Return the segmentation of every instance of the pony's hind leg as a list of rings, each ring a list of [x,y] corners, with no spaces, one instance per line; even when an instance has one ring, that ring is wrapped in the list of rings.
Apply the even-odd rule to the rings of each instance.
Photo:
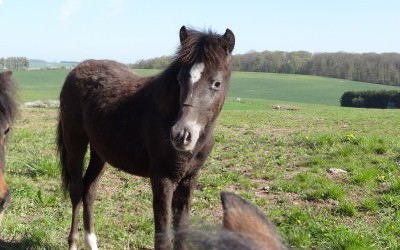
[[[84,188],[83,197],[83,212],[85,235],[85,242],[88,249],[94,250],[98,250],[97,243],[97,239],[95,234],[94,225],[94,215],[93,204],[96,196],[96,192],[99,180],[103,173],[105,168],[105,161],[99,157],[95,151],[91,146],[90,161],[88,167],[84,176],[83,183]]]
[[[78,234],[79,212],[81,204],[83,192],[83,187],[82,176],[84,159],[87,149],[87,145],[88,143],[86,137],[82,137],[78,140],[75,136],[74,148],[73,146],[69,151],[67,147],[67,171],[70,178],[69,189],[69,193],[72,205],[72,218],[71,227],[68,239],[69,247],[70,250],[76,250],[79,236]]]

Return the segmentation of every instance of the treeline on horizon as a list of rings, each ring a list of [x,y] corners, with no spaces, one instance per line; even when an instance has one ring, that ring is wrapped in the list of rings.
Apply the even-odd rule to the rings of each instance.
[[[400,86],[400,53],[384,53],[380,54],[376,53],[347,53],[343,52],[329,53],[312,53],[305,51],[286,52],[282,51],[264,51],[262,52],[251,52],[244,54],[233,55],[232,60],[233,71],[240,71],[278,73],[297,74],[314,75],[380,84]],[[133,68],[154,69],[162,69],[168,66],[174,58],[171,56],[160,57],[139,61],[129,66]]]
[[[0,69],[16,70],[20,70],[29,68],[29,62],[27,58],[25,57],[6,57],[8,58],[1,57],[0,60]]]

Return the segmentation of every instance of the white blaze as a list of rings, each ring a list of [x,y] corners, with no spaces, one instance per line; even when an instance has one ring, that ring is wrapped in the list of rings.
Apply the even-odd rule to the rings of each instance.
[[[191,83],[193,84],[197,82],[201,79],[201,76],[203,72],[205,66],[204,63],[197,63],[193,65],[190,71]]]
[[[85,232],[85,240],[87,248],[91,250],[98,250],[97,242],[97,238],[95,234],[93,233],[91,233]]]

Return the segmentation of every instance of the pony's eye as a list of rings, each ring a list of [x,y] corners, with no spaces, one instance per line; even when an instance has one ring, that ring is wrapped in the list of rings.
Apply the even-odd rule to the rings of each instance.
[[[216,81],[212,83],[212,89],[214,90],[218,90],[220,88],[221,84],[221,82],[220,81]]]

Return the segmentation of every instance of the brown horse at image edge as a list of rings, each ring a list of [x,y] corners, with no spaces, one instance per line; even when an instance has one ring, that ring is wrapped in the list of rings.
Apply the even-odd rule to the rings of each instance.
[[[12,72],[10,71],[0,73],[0,225],[2,219],[5,207],[10,198],[10,190],[6,182],[4,177],[5,167],[5,146],[7,135],[10,131],[10,127],[15,118],[17,111],[17,105],[15,99],[15,87],[14,83],[11,78]]]
[[[179,30],[180,46],[173,62],[161,73],[152,77],[141,77],[135,74],[126,66],[113,61],[103,61],[90,60],[82,62],[67,76],[60,95],[60,109],[57,142],[62,168],[63,185],[72,202],[72,222],[68,240],[70,249],[78,249],[78,218],[80,206],[83,202],[83,218],[86,244],[89,249],[97,249],[97,241],[94,229],[93,204],[98,183],[106,162],[115,167],[135,175],[150,178],[153,195],[153,206],[155,229],[155,249],[170,249],[172,245],[171,223],[175,232],[188,227],[189,216],[192,194],[197,182],[199,171],[211,151],[214,144],[213,132],[216,120],[221,110],[227,93],[230,76],[230,59],[235,41],[234,34],[229,29],[222,35],[188,29],[184,26]],[[89,144],[90,150],[90,160],[86,171],[83,176],[83,162]],[[174,248],[181,249],[180,242],[174,241]]]

